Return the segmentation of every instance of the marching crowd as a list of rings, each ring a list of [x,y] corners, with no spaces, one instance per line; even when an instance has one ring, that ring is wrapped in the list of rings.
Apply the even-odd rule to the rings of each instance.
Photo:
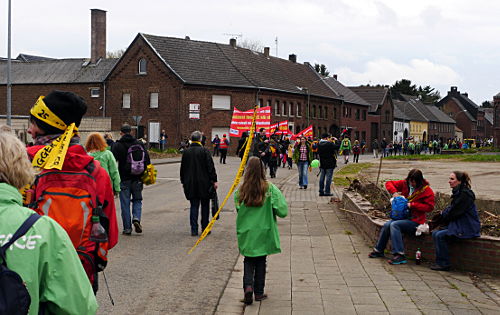
[[[110,135],[91,134],[83,147],[79,142],[78,127],[88,108],[83,99],[72,92],[54,91],[44,97],[40,97],[30,111],[29,131],[35,143],[27,147],[6,127],[0,128],[0,293],[0,314],[94,314],[97,309],[95,294],[99,288],[99,272],[103,271],[108,263],[107,254],[118,243],[118,226],[114,197],[119,197],[124,236],[144,231],[141,223],[143,186],[154,176],[150,158],[144,144],[131,134],[132,127],[126,124],[121,127],[119,140],[113,141]],[[239,251],[244,256],[243,301],[247,304],[265,299],[266,256],[281,252],[279,234],[276,217],[286,217],[288,213],[287,201],[279,189],[265,178],[269,168],[269,177],[274,178],[280,168],[298,168],[298,189],[308,189],[308,174],[312,168],[319,168],[319,196],[332,196],[332,179],[339,155],[347,165],[351,153],[356,164],[366,148],[365,140],[351,142],[348,135],[343,133],[339,139],[325,133],[316,139],[301,136],[298,140],[274,134],[269,136],[262,129],[255,135],[241,185],[234,195],[237,213],[236,228]],[[219,163],[225,165],[230,143],[225,134],[212,140],[214,153],[205,148],[206,137],[196,130],[184,145],[180,171],[180,177],[186,198],[190,203],[190,224],[192,237],[199,234],[199,210],[201,206],[201,232],[209,225],[209,202],[217,196],[218,180],[213,157],[220,154]],[[370,258],[385,257],[384,250],[390,238],[394,256],[389,262],[393,264],[407,263],[401,233],[414,234],[419,226],[426,223],[426,216],[434,207],[434,193],[420,170],[412,170],[404,180],[386,182],[386,188],[401,205],[402,215],[394,215],[382,228],[379,239]],[[447,243],[454,238],[470,238],[479,236],[479,221],[468,174],[456,171],[449,175],[449,184],[452,189],[452,202],[442,213],[431,220],[436,251],[436,262],[431,268],[437,270],[449,270],[450,264]],[[379,147],[383,156],[399,151],[398,146],[384,140],[372,144],[375,156]],[[403,153],[434,148],[434,143],[414,145],[410,142],[401,146]],[[241,159],[248,143],[248,134],[244,133],[238,144],[236,153]],[[167,137],[163,130],[161,138],[165,146]]]

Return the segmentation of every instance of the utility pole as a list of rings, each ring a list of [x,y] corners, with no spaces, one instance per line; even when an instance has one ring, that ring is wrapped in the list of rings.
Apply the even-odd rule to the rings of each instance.
[[[8,47],[7,74],[7,109],[6,122],[8,126],[12,126],[11,117],[12,106],[11,87],[12,83],[11,82],[11,0],[9,0],[8,3]]]
[[[278,55],[278,38],[277,35],[275,39],[276,53],[276,57],[280,57]]]

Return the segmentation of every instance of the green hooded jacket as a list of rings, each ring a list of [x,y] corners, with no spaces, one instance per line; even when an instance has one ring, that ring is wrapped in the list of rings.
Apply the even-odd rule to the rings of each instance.
[[[62,227],[52,219],[43,215],[30,229],[26,234],[15,242],[6,252],[6,261],[8,268],[18,273],[26,284],[31,298],[30,315],[38,315],[40,303],[45,303],[45,314],[95,314],[98,306],[92,288],[76,252],[67,234]],[[5,183],[0,183],[0,245],[5,244],[22,224],[34,211],[22,206],[22,197],[16,188]]]
[[[288,206],[285,198],[279,189],[273,184],[269,182],[269,185],[263,205],[259,207],[249,207],[239,202],[239,191],[237,190],[234,195],[234,199],[237,212],[236,227],[237,231],[238,245],[241,255],[248,257],[256,257],[269,255],[281,252],[279,233],[278,229],[276,216],[283,218],[287,216],[288,212]]]
[[[99,161],[100,165],[106,170],[110,177],[114,192],[120,192],[120,181],[121,181],[118,169],[117,163],[112,152],[108,150],[103,151],[89,152],[88,154],[93,157],[95,160]]]

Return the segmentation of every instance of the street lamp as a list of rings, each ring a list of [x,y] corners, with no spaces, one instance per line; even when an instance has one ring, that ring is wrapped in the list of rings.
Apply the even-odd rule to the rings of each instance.
[[[7,66],[7,96],[6,94],[7,100],[7,109],[6,122],[8,126],[11,126],[11,113],[12,109],[11,84],[12,86],[11,79],[11,0],[9,0],[8,3],[8,46],[7,51],[8,49]]]

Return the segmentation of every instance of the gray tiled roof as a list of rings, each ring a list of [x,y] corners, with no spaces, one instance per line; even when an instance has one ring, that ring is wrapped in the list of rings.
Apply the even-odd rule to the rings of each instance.
[[[284,59],[273,57],[267,57],[263,54],[239,47],[234,48],[230,45],[224,44],[143,34],[138,34],[144,38],[163,60],[168,67],[182,80],[188,84],[212,85],[217,86],[258,88],[302,94],[306,93],[300,88],[309,88],[311,95],[315,95],[333,98],[339,98],[322,80],[310,65],[295,63]]]
[[[43,61],[51,60],[55,60],[55,58],[51,58],[47,57],[39,56],[24,54],[19,54],[16,59],[23,62]]]
[[[111,70],[117,61],[117,59],[105,59],[101,60],[96,64],[91,64],[84,66],[87,60],[83,59],[62,59],[32,62],[20,62],[12,63],[12,84],[45,84],[68,83],[98,83],[103,82],[105,78]],[[4,62],[0,62],[0,84],[6,84],[6,70],[7,64]]]
[[[425,117],[421,109],[419,109],[414,100],[406,101],[398,101],[394,100],[393,102],[398,102],[398,106],[399,108],[404,114],[407,117],[412,121],[428,122],[430,120],[426,117]]]
[[[432,113],[437,119],[438,122],[447,123],[456,123],[454,119],[453,119],[434,105],[425,105]]]
[[[343,95],[343,98],[345,102],[362,105],[369,106],[370,106],[370,104],[350,89],[345,86],[333,77],[328,78],[324,80],[337,95]]]
[[[411,119],[406,113],[405,109],[406,103],[406,102],[398,100],[393,100],[394,108],[394,118],[400,120],[406,121],[410,121]]]
[[[351,90],[370,104],[371,106],[370,112],[375,112],[379,109],[377,108],[382,105],[386,97],[389,90],[389,87],[379,86],[374,87],[368,86],[360,86],[358,87],[349,87],[350,91]]]

